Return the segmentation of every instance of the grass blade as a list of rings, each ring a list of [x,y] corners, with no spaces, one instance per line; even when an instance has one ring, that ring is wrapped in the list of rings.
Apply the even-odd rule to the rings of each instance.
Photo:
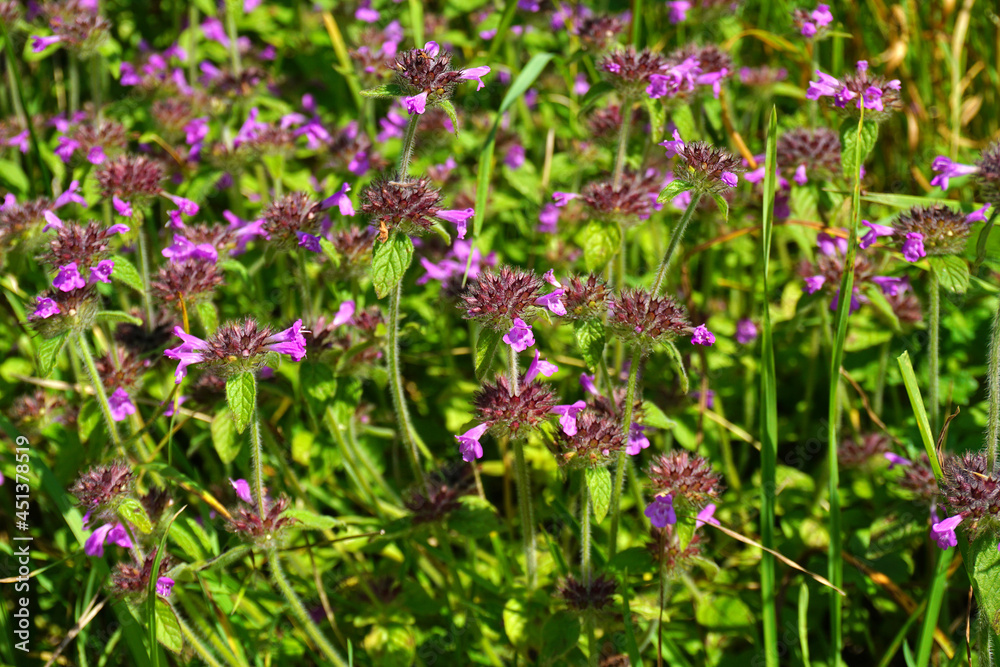
[[[777,423],[777,392],[772,330],[769,313],[769,261],[774,219],[774,204],[776,188],[776,169],[777,114],[776,107],[772,107],[766,140],[762,238],[762,269],[763,291],[761,347],[761,398],[760,431],[762,476],[761,481],[761,542],[767,549],[774,549],[775,498],[778,430]],[[766,664],[771,667],[779,664],[775,599],[776,589],[774,557],[764,550],[761,559],[761,577],[763,637]]]
[[[921,394],[908,352],[905,352],[897,358],[906,390],[911,402],[919,431],[933,471],[937,481],[941,483],[943,475],[939,459],[937,455],[935,443]]]
[[[942,604],[947,581],[948,569],[954,554],[954,549],[940,550],[937,566],[931,586],[927,608],[921,633],[917,660],[916,664],[920,667],[930,664],[931,651],[934,641],[934,636]]]

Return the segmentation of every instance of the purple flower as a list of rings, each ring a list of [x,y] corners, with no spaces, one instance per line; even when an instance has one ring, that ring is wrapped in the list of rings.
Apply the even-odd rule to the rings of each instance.
[[[861,220],[862,224],[870,229],[861,239],[858,246],[862,249],[866,249],[875,243],[879,237],[893,236],[895,230],[891,227],[882,225],[865,220]]]
[[[427,91],[420,94],[403,98],[405,108],[409,114],[423,114],[426,109],[426,102],[428,95]]]
[[[561,302],[561,297],[566,290],[558,289],[550,293],[537,298],[534,302],[537,305],[545,308],[557,316],[565,316],[567,312],[565,305]]]
[[[884,276],[874,276],[870,280],[880,287],[885,295],[890,296],[895,296],[909,288],[909,282],[907,278],[892,277]]]
[[[757,337],[758,333],[757,328],[752,320],[748,318],[738,320],[735,337],[738,343],[743,344],[749,343]]]
[[[864,106],[867,109],[879,111],[883,111],[884,109],[881,99],[883,92],[880,88],[871,86],[866,89],[862,95]]]
[[[161,597],[168,597],[172,594],[172,589],[175,583],[174,580],[169,577],[164,576],[158,578],[155,589],[157,595]]]
[[[271,336],[264,340],[264,344],[266,349],[290,356],[296,362],[301,361],[306,355],[306,342],[304,337],[301,332],[302,328],[302,320],[299,319],[289,328]]]
[[[132,217],[133,211],[131,204],[120,199],[116,196],[113,196],[112,200],[113,206],[118,215],[125,217]]]
[[[964,219],[969,223],[978,222],[986,222],[986,212],[991,207],[992,203],[988,203],[980,208],[975,210]]]
[[[841,82],[837,79],[818,70],[816,71],[819,81],[810,81],[806,95],[807,99],[816,100],[824,96],[835,96],[842,87]]]
[[[826,280],[825,276],[819,275],[804,278],[806,284],[804,290],[808,294],[812,294],[820,290],[823,286]]]
[[[562,431],[568,436],[574,436],[578,429],[576,419],[576,415],[586,408],[586,404],[583,400],[579,400],[574,403],[567,405],[557,405],[549,409],[550,413],[560,415],[559,422]]]
[[[833,22],[833,16],[828,5],[824,4],[819,4],[815,10],[810,15],[813,21],[820,27],[824,27]]]
[[[218,259],[218,255],[217,251],[213,245],[209,243],[195,244],[183,236],[175,234],[173,238],[173,245],[167,247],[161,250],[161,254],[172,262],[179,263],[189,259],[197,259],[209,261],[215,263]]]
[[[193,146],[203,141],[209,135],[209,116],[202,116],[194,119],[190,121],[182,128],[185,133],[185,141],[188,145]]]
[[[939,172],[930,182],[932,186],[940,187],[943,190],[947,190],[949,183],[949,179],[977,173],[979,169],[977,166],[958,163],[953,161],[946,156],[939,155],[932,162],[931,168],[935,172]]]
[[[714,514],[717,507],[714,503],[709,503],[697,514],[695,527],[699,528],[706,524],[710,524],[718,526],[720,522],[714,518]]]
[[[175,325],[174,334],[181,338],[183,342],[179,347],[164,350],[164,355],[179,362],[175,374],[175,383],[179,384],[187,373],[187,366],[203,361],[205,357],[202,353],[208,348],[208,342],[184,332],[181,327]]]
[[[71,159],[74,152],[80,148],[80,143],[77,141],[66,136],[61,136],[59,139],[58,144],[54,152],[64,163],[68,163]]]
[[[249,504],[253,504],[253,501],[249,484],[246,479],[240,479],[234,480],[230,478],[229,480],[238,498],[244,502]]]
[[[32,319],[45,319],[60,313],[61,311],[58,305],[53,299],[45,297],[37,297],[36,308],[29,317]]]
[[[79,188],[80,184],[78,180],[73,180],[66,191],[61,194],[56,200],[53,206],[54,209],[58,209],[71,202],[79,204],[85,207],[87,206],[87,202],[77,191]]]
[[[892,452],[884,452],[884,458],[888,460],[890,463],[888,470],[892,470],[897,465],[907,466],[912,465],[912,461],[909,460]]]
[[[554,364],[540,359],[540,353],[536,348],[533,360],[529,366],[522,381],[523,386],[529,384],[540,374],[546,377],[550,377],[558,371],[558,367]]]
[[[460,75],[459,78],[463,80],[477,80],[477,91],[482,89],[485,85],[481,78],[490,72],[490,67],[486,66],[481,66],[463,70]]]
[[[318,253],[322,251],[320,243],[320,237],[316,236],[300,231],[296,231],[296,234],[299,240],[298,245],[310,251]]]
[[[834,257],[838,254],[845,255],[847,251],[848,244],[847,239],[840,237],[834,237],[824,233],[820,233],[817,238],[817,245],[820,251],[825,255],[830,257]]]
[[[55,35],[45,37],[39,36],[31,36],[32,46],[32,52],[37,54],[43,52],[49,47],[62,41],[63,37]]]
[[[557,192],[553,192],[553,197],[556,207],[564,207],[571,201],[581,196],[579,193]]]
[[[362,0],[354,15],[357,20],[367,23],[374,23],[380,20],[380,16],[379,12],[371,7],[371,0]]]
[[[677,520],[672,501],[672,494],[667,494],[663,496],[656,496],[653,500],[646,508],[644,512],[645,516],[649,518],[652,525],[658,528],[664,528],[669,524],[676,524]]]
[[[579,96],[583,96],[589,91],[590,87],[587,77],[583,74],[578,74],[575,79],[573,89],[575,94]]]
[[[111,283],[110,279],[114,266],[114,261],[109,259],[99,261],[97,265],[90,270],[90,283],[94,283],[98,282],[105,283]]]
[[[346,300],[340,304],[338,311],[332,321],[334,327],[350,323],[356,311],[356,303],[352,300]]]
[[[581,374],[579,380],[581,387],[587,392],[596,396],[600,396],[600,392],[598,391],[594,382],[594,377],[586,374]]]
[[[708,409],[714,409],[715,391],[711,389],[707,389],[705,392],[705,407]],[[695,401],[701,402],[702,391],[692,391],[690,397]]]
[[[342,216],[353,216],[355,212],[353,205],[347,194],[351,189],[349,184],[344,182],[339,191],[331,196],[323,200],[321,204],[322,210],[337,205]]]
[[[730,172],[724,171],[721,175],[720,180],[724,183],[730,187],[736,187],[738,184],[738,176],[735,174]]]
[[[133,545],[124,526],[120,523],[114,524],[106,524],[95,530],[87,539],[84,546],[84,551],[86,555],[93,557],[100,557],[104,555],[104,544],[111,543],[126,548],[131,548]]]
[[[63,222],[56,214],[49,210],[45,210],[43,213],[43,217],[46,221],[46,225],[43,226],[42,231],[46,232],[52,229],[63,229],[64,226]]]
[[[957,546],[957,536],[954,529],[963,521],[962,515],[956,515],[940,521],[936,521],[932,525],[930,533],[931,538],[935,540],[941,549],[947,549],[951,547]],[[932,519],[936,518],[932,512]]]
[[[517,143],[515,143],[510,145],[504,158],[504,162],[507,167],[513,170],[520,168],[525,163],[525,150],[523,146]]]
[[[85,287],[86,283],[79,273],[76,262],[72,262],[59,268],[59,272],[53,281],[53,285],[61,291],[66,292]]]
[[[558,205],[550,203],[546,203],[542,208],[539,214],[539,224],[536,230],[541,233],[548,233],[553,234],[557,232],[557,227],[559,219],[559,210]]]
[[[692,344],[707,346],[713,345],[716,339],[714,334],[708,330],[706,326],[703,324],[695,328],[692,335]]]
[[[185,198],[167,193],[162,193],[164,197],[173,202],[179,209],[182,215],[189,216],[196,215],[199,211],[199,206],[195,203]]]
[[[811,22],[807,21],[803,23],[800,31],[803,36],[807,37],[811,37],[815,36],[817,32],[817,28],[815,24]]]
[[[526,324],[521,318],[516,318],[509,332],[502,337],[503,342],[509,345],[516,352],[521,352],[534,345],[534,339],[532,330],[530,325]]]
[[[469,430],[461,435],[455,436],[459,443],[462,457],[464,461],[471,463],[483,456],[483,450],[479,440],[485,433],[489,427],[489,423],[483,423]]]
[[[7,146],[16,146],[21,153],[27,153],[30,147],[29,139],[31,135],[27,129],[7,140]]]
[[[637,455],[644,449],[650,447],[650,442],[644,434],[646,427],[633,421],[630,426],[626,450],[626,454],[633,456]]]
[[[162,414],[165,417],[172,417],[175,413],[175,406],[179,407],[182,404],[187,401],[188,397],[184,395],[176,396],[176,402],[172,399]]]
[[[89,151],[86,159],[90,163],[96,165],[102,164],[107,158],[101,146],[93,146]]]
[[[125,234],[129,232],[130,228],[126,225],[119,223],[117,223],[110,226],[105,232],[104,237],[107,238],[115,234]]]
[[[902,247],[903,258],[910,262],[915,262],[926,255],[923,243],[923,234],[916,232],[909,232]]]
[[[113,420],[117,422],[122,421],[129,415],[135,414],[136,409],[125,389],[119,386],[112,395],[108,397],[110,408],[110,412]]]
[[[686,19],[687,13],[692,7],[690,0],[672,0],[667,2],[668,12],[668,17],[671,23],[674,24],[683,23]]]
[[[462,210],[440,210],[436,215],[438,218],[456,225],[458,233],[457,238],[464,239],[467,231],[467,221],[473,217],[475,213],[474,209],[470,207]]]

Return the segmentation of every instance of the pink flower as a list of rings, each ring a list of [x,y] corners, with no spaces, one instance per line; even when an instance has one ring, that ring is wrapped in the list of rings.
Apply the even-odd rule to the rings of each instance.
[[[804,278],[806,285],[804,290],[808,294],[813,294],[822,288],[826,280],[825,276],[819,275]]]
[[[118,215],[125,217],[132,217],[133,211],[131,204],[122,200],[116,196],[113,196],[112,200],[113,206]]]
[[[553,197],[556,207],[564,207],[571,201],[581,196],[579,193],[557,192],[553,192]]]
[[[336,205],[343,216],[352,216],[356,213],[351,201],[347,194],[351,189],[349,184],[344,182],[339,191],[331,196],[322,201],[321,205],[322,209],[326,209]]]
[[[697,514],[695,528],[699,528],[706,524],[710,524],[718,526],[720,522],[714,518],[714,513],[717,507],[714,503],[710,503]]]
[[[650,447],[650,441],[645,435],[645,431],[646,427],[635,422],[632,422],[629,429],[628,442],[626,448],[626,454],[633,456],[637,455],[644,449]]]
[[[161,597],[168,597],[172,594],[172,589],[175,583],[174,580],[169,577],[164,576],[158,578],[157,581],[155,590],[157,595]]]
[[[426,111],[427,92],[422,92],[420,94],[403,98],[405,108],[410,115],[417,114],[422,114]]]
[[[509,332],[502,337],[503,342],[509,345],[516,352],[521,352],[534,345],[534,339],[532,330],[530,325],[526,324],[521,318],[516,318]]]
[[[567,312],[565,305],[561,302],[561,297],[566,290],[558,289],[550,293],[537,298],[534,303],[539,306],[544,307],[557,316],[565,316]]]
[[[594,382],[594,377],[586,374],[581,374],[579,380],[581,387],[587,392],[596,396],[601,396],[600,392],[598,391]]]
[[[440,210],[436,215],[438,218],[456,225],[458,233],[457,238],[464,239],[467,231],[467,221],[476,215],[474,209],[470,207],[462,210]]]
[[[540,359],[540,353],[536,348],[533,360],[529,366],[522,380],[522,384],[526,385],[530,383],[540,374],[546,377],[550,377],[558,371],[558,367],[554,364]]]
[[[120,523],[115,524],[106,524],[95,530],[87,539],[84,546],[84,551],[86,555],[93,557],[102,557],[104,554],[104,544],[111,543],[126,548],[134,547],[124,526]]]
[[[921,258],[927,256],[923,244],[923,235],[916,232],[907,233],[907,238],[902,247],[903,258],[910,262],[916,262]]]
[[[568,436],[574,436],[578,430],[576,419],[576,415],[586,408],[586,404],[583,400],[579,400],[574,403],[567,405],[558,405],[550,408],[550,413],[560,415],[559,422],[562,431]]]
[[[707,346],[713,345],[716,339],[714,334],[708,330],[706,326],[703,324],[695,328],[692,335],[692,344]]]
[[[937,522],[933,523],[930,532],[931,538],[935,540],[941,549],[947,549],[951,547],[957,546],[957,536],[954,529],[963,521],[962,515],[956,515]]]
[[[249,484],[246,479],[240,479],[234,480],[230,478],[229,480],[238,498],[244,502],[249,504],[253,504],[253,501]]]
[[[334,327],[350,323],[356,311],[356,303],[352,300],[346,300],[340,304],[337,312],[332,321]]]
[[[49,47],[62,41],[62,37],[56,35],[44,37],[40,36],[31,36],[32,46],[32,52],[37,54],[45,51]]]
[[[909,460],[892,452],[884,452],[884,458],[888,460],[890,463],[888,470],[892,470],[897,465],[907,466],[912,465],[912,461]]]
[[[943,190],[947,190],[949,183],[949,179],[978,173],[979,169],[977,166],[958,163],[953,161],[946,156],[939,155],[932,162],[931,166],[932,170],[940,173],[930,180],[931,185],[939,187]]]
[[[464,70],[463,69],[459,77],[462,80],[477,80],[477,91],[482,89],[485,85],[481,78],[490,72],[490,67],[486,66],[477,67]]]
[[[66,292],[85,287],[86,283],[79,273],[76,262],[72,262],[59,268],[59,272],[53,281],[53,285],[61,291]]]
[[[125,389],[119,386],[112,395],[108,397],[112,419],[117,422],[123,421],[129,415],[135,414],[136,409]]]
[[[467,462],[471,463],[483,456],[483,450],[479,440],[485,433],[489,427],[489,423],[483,423],[469,430],[461,435],[455,436],[459,443],[463,460]]]
[[[893,236],[894,232],[894,228],[870,222],[866,220],[862,220],[862,224],[870,229],[861,239],[858,246],[862,249],[866,249],[876,242],[879,237]]]
[[[991,203],[988,203],[980,208],[975,210],[967,216],[965,220],[969,223],[978,222],[986,222],[986,212],[991,207]]]
[[[105,283],[111,283],[110,279],[114,266],[114,261],[112,260],[108,259],[99,261],[97,265],[90,270],[90,283],[94,283],[98,282]]]
[[[302,330],[302,320],[298,319],[292,326],[265,339],[264,344],[266,349],[288,355],[296,362],[300,361],[306,356],[305,339],[301,332]]]
[[[36,308],[30,316],[30,319],[45,319],[60,313],[61,311],[58,305],[53,299],[45,297],[37,297]]]

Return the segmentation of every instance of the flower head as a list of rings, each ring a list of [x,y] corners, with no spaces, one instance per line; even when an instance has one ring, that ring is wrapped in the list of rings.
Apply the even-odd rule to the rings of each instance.
[[[502,375],[493,382],[485,383],[475,396],[474,401],[478,419],[483,423],[488,423],[490,432],[498,436],[524,437],[527,431],[537,428],[540,423],[545,420],[556,403],[555,395],[547,386],[536,382],[523,384],[515,396],[506,377]]]
[[[720,193],[735,186],[738,181],[737,174],[744,170],[741,160],[726,150],[713,147],[705,142],[697,141],[685,143],[676,129],[672,141],[660,142],[680,158],[681,164],[674,172],[674,176],[690,184],[695,190],[705,193]]]
[[[657,344],[674,340],[683,335],[691,335],[696,332],[688,320],[684,309],[669,297],[656,297],[641,289],[627,289],[619,296],[611,298],[608,303],[608,325],[614,333],[626,341],[639,346],[647,351]]]
[[[506,331],[510,336],[510,330],[518,320],[523,322],[538,312],[539,307],[536,302],[542,296],[543,282],[535,273],[505,265],[496,269],[488,268],[482,272],[474,283],[469,284],[460,297],[462,307],[465,311],[465,318],[479,320],[483,325],[498,331]]]
[[[912,262],[926,255],[957,255],[964,251],[967,240],[973,227],[962,212],[942,204],[936,204],[928,207],[914,207],[897,217],[893,224],[895,239],[907,260]]]

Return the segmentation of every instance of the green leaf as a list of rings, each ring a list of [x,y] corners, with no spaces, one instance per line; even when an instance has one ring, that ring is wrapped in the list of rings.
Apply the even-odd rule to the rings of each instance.
[[[298,527],[316,530],[329,530],[335,527],[342,525],[341,521],[333,517],[318,514],[307,510],[299,509],[289,509],[284,512],[282,516],[296,520]]]
[[[26,175],[19,165],[8,160],[0,160],[0,181],[5,184],[6,189],[17,192],[23,195],[28,193],[29,185],[28,179]]]
[[[628,569],[625,570],[619,582],[620,583],[619,590],[621,591],[626,640],[626,648],[629,656],[630,662],[633,667],[642,667],[641,653],[640,653],[632,624],[632,616],[630,611],[628,581]]]
[[[449,530],[473,540],[482,537],[486,537],[492,532],[501,529],[500,523],[496,509],[490,502],[475,495],[469,495],[459,498],[459,507],[453,510],[448,517],[448,526]]]
[[[668,203],[682,193],[692,189],[692,184],[680,179],[676,179],[670,181],[657,197],[657,202],[663,204]]]
[[[678,520],[674,527],[676,532],[679,550],[683,551],[687,548],[694,534],[696,526],[696,520],[694,516],[678,516]]]
[[[226,391],[227,401],[233,417],[237,431],[241,434],[253,418],[256,406],[256,380],[252,372],[244,372],[230,378],[226,384]]]
[[[139,326],[143,324],[142,319],[121,311],[102,311],[97,314],[96,318],[97,322],[104,323],[117,323],[124,322]]]
[[[372,281],[378,298],[383,298],[389,294],[401,280],[412,259],[414,247],[409,236],[399,231],[395,231],[390,234],[386,242],[376,241],[372,257]]]
[[[37,363],[37,372],[40,377],[45,377],[49,375],[53,369],[60,353],[67,342],[67,334],[63,333],[53,338],[48,339],[36,338],[35,343]]]
[[[904,352],[897,360],[906,390],[910,399],[917,425],[931,466],[938,484],[943,484],[943,471],[936,450],[934,438],[930,428],[929,422],[919,386],[908,352]]]
[[[241,262],[234,259],[227,259],[219,262],[218,266],[224,270],[239,273],[243,281],[248,282],[250,281],[250,276],[247,267]]]
[[[111,277],[115,280],[139,292],[143,292],[143,282],[140,274],[136,268],[130,261],[119,255],[112,257],[114,264]]]
[[[455,109],[451,101],[447,99],[442,99],[437,104],[445,111],[452,123],[454,130],[456,137],[459,133],[459,120]]]
[[[941,286],[954,293],[963,294],[968,290],[970,283],[970,272],[967,262],[962,258],[955,256],[928,256],[928,261],[939,281]]]
[[[661,102],[644,96],[645,105],[650,116],[650,120],[652,132],[652,142],[658,144],[663,140],[663,135],[666,123],[666,110]]]
[[[671,119],[676,127],[681,138],[686,142],[692,141],[698,139],[697,124],[691,107],[687,105],[682,105],[675,108],[671,114]]]
[[[210,428],[213,445],[222,463],[227,464],[233,461],[240,451],[242,439],[237,438],[237,431],[231,411],[227,408],[223,408],[212,420]]]
[[[475,373],[478,381],[483,382],[487,377],[492,367],[496,352],[504,334],[502,331],[498,331],[491,329],[482,329],[479,334],[476,344],[475,355]]]
[[[852,179],[857,176],[858,168],[864,163],[876,144],[878,137],[879,127],[877,123],[866,120],[860,129],[856,120],[849,118],[842,123],[840,130],[842,149],[841,153],[843,174],[845,178]],[[855,163],[856,151],[860,144],[860,162]]]
[[[126,497],[118,507],[118,514],[123,518],[136,527],[140,531],[145,534],[151,533],[153,528],[152,523],[140,501],[131,497]]]
[[[595,371],[598,367],[602,358],[606,342],[605,328],[601,320],[595,319],[593,320],[579,320],[574,323],[574,332],[577,344],[583,358],[589,369]]]
[[[145,602],[147,622],[149,645],[152,656],[152,666],[158,667],[159,661],[159,652],[155,649],[157,640],[161,639],[166,647],[179,651],[183,646],[183,640],[177,637],[180,633],[176,617],[164,616],[165,613],[160,603],[161,599],[156,592],[158,576],[150,576],[147,591],[147,597]],[[167,539],[172,524],[186,507],[186,505],[178,510],[167,522],[164,532],[160,538],[150,570],[153,573],[159,573],[160,564],[164,556]],[[173,645],[179,645],[178,649],[173,649]],[[167,606],[171,615],[174,611]]]
[[[213,335],[218,328],[218,313],[214,304],[210,301],[202,301],[196,305],[196,311],[207,335]]]
[[[671,430],[676,426],[676,422],[665,415],[661,409],[649,400],[644,400],[642,404],[643,424],[657,429],[666,430]]]
[[[405,95],[406,91],[399,85],[395,83],[388,83],[376,87],[359,91],[361,96],[372,98],[391,98]]]
[[[978,602],[981,616],[979,617],[989,623],[994,634],[1000,634],[1000,552],[998,552],[996,536],[990,531],[985,530],[979,531],[979,535],[970,544],[968,531],[964,524],[959,528],[958,544]]]
[[[92,434],[102,419],[102,413],[97,401],[88,399],[83,404],[78,415],[77,420],[78,431],[82,442],[88,442]]]
[[[606,516],[610,506],[612,491],[612,483],[610,471],[606,468],[586,468],[586,479],[594,512],[596,524],[600,524]]]
[[[580,116],[587,111],[601,98],[605,96],[614,90],[614,86],[606,81],[602,81],[591,86],[581,99],[579,103],[580,107]]]
[[[724,197],[719,193],[712,193],[712,197],[717,204],[720,209],[724,214],[726,220],[728,221],[729,211],[729,207],[728,203]]]
[[[332,370],[328,365],[306,361],[300,365],[300,382],[303,392],[317,414],[321,414],[326,404],[336,395],[337,387],[337,380]]]
[[[621,232],[619,227],[616,223],[599,221],[591,221],[584,229],[582,236],[582,243],[587,271],[592,273],[602,270],[620,248]]]
[[[332,243],[325,237],[320,236],[320,246],[323,253],[330,262],[335,269],[340,266],[342,259],[339,252]]]
[[[559,610],[545,621],[542,632],[542,645],[541,658],[544,665],[551,665],[556,663],[571,650],[577,646],[581,632],[581,623],[578,617],[565,610]]]
[[[180,653],[183,648],[183,636],[178,619],[171,605],[161,597],[156,597],[156,632],[158,641],[166,648],[175,653]]]

